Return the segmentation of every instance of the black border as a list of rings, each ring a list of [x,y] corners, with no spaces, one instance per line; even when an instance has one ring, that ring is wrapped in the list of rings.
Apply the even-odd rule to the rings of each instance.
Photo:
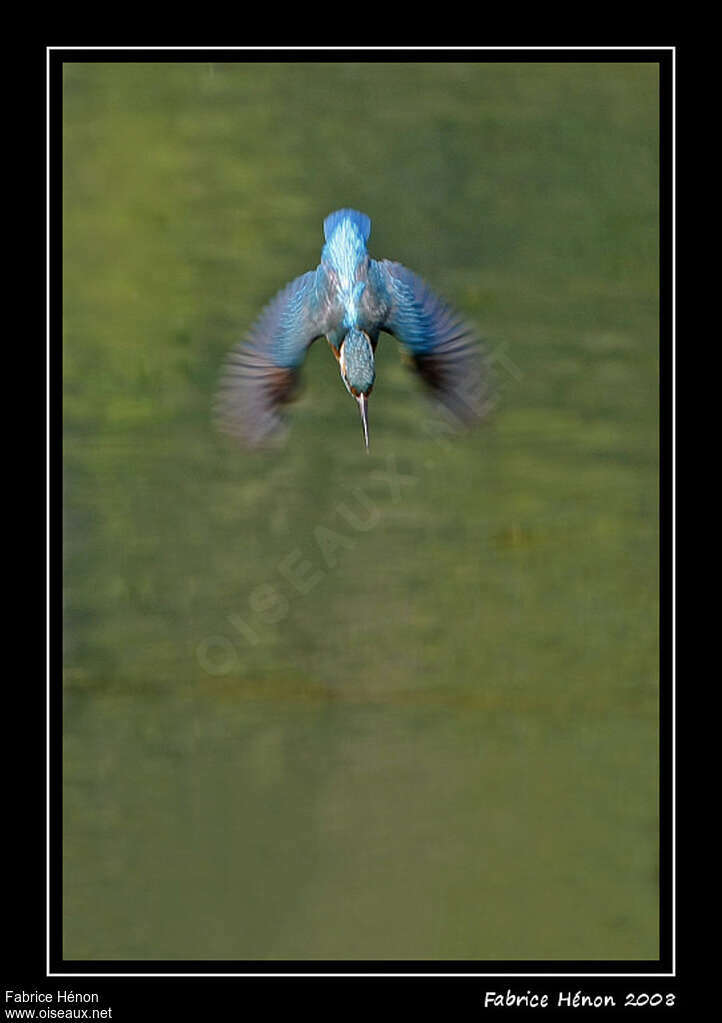
[[[302,973],[307,983],[320,974],[362,974],[365,983],[374,980],[374,987],[392,982],[378,974],[466,974],[460,981],[472,982],[474,1008],[478,1008],[478,988],[576,990],[582,977],[594,978],[594,989],[608,991],[622,982],[626,990],[635,984],[604,975],[670,974],[673,970],[673,824],[672,607],[673,301],[673,49],[542,49],[530,49],[333,49],[254,50],[230,49],[48,49],[49,187],[50,206],[49,277],[51,298],[50,381],[50,446],[51,548],[50,621],[51,665],[49,706],[50,848],[49,967],[55,986],[88,986],[68,977],[75,973],[89,979],[103,973],[105,990],[123,983],[122,974],[166,974],[186,977],[184,998],[192,1002],[189,974],[266,975],[259,983],[279,974]],[[658,63],[660,72],[660,437],[660,948],[660,960],[580,961],[307,961],[79,961],[62,959],[62,694],[60,665],[62,661],[61,599],[62,595],[62,407],[61,388],[62,366],[62,62],[200,62],[206,60],[236,62],[336,62],[343,59],[364,62],[539,62]],[[341,983],[341,977],[323,978],[324,983]],[[414,979],[397,977],[394,982]]]

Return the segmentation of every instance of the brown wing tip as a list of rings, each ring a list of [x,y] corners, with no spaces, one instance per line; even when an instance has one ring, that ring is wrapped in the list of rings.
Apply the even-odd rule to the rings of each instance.
[[[298,374],[292,369],[275,365],[249,346],[243,346],[230,353],[223,371],[213,408],[213,423],[219,432],[232,438],[250,450],[270,445],[282,431],[283,421],[279,410],[296,396],[298,389]]]

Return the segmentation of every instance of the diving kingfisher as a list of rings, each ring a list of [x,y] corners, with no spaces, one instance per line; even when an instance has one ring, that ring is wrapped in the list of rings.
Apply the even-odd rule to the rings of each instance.
[[[456,424],[469,425],[481,419],[489,408],[486,375],[475,333],[419,277],[397,262],[371,259],[366,248],[371,229],[369,216],[347,207],[331,213],[323,222],[325,241],[319,266],[292,281],[265,307],[245,341],[228,355],[215,408],[219,427],[249,447],[257,447],[281,427],[280,407],[294,396],[302,364],[311,342],[325,335],[338,363],[345,387],[358,404],[366,449],[369,443],[368,402],[375,380],[375,352],[381,330],[395,336],[406,350],[411,364]]]

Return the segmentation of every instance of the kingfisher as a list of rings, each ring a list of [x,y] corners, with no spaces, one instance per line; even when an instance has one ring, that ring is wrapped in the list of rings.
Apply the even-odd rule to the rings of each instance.
[[[336,359],[344,385],[357,404],[360,413],[365,449],[369,447],[368,402],[375,383],[375,353],[381,331],[394,336],[406,351],[408,361],[455,425],[470,425],[483,418],[489,407],[486,373],[476,333],[423,280],[398,262],[371,259],[366,248],[372,225],[368,215],[346,207],[326,216],[323,226],[325,240],[319,265],[288,283],[263,310],[243,343],[232,350],[226,361],[216,404],[218,426],[250,448],[258,447],[280,430],[282,407],[296,395],[302,363],[312,342],[325,336]]]

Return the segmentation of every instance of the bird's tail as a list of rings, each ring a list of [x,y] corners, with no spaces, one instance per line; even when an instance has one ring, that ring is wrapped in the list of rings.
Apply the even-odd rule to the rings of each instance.
[[[366,215],[353,209],[347,208],[343,208],[332,213],[327,216],[324,221],[324,237],[327,242],[333,234],[336,228],[343,220],[347,219],[351,221],[358,230],[365,243],[368,239],[371,231],[371,219]]]

